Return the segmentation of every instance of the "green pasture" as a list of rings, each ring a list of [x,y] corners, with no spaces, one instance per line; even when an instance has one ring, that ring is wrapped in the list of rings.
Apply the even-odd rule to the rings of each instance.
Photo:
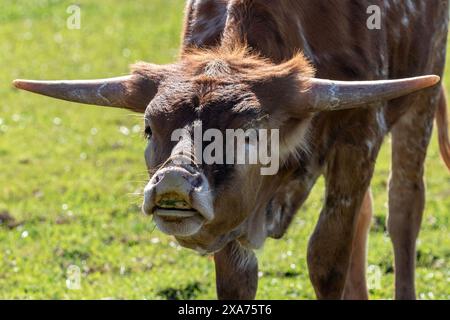
[[[149,218],[141,214],[139,193],[146,181],[143,153],[145,145],[141,116],[129,112],[73,104],[13,90],[10,83],[14,78],[56,79],[61,78],[95,78],[127,74],[129,64],[141,60],[162,63],[173,61],[178,54],[184,2],[180,0],[123,1],[117,0],[76,1],[81,7],[81,29],[67,29],[66,22],[71,1],[45,0],[0,0],[0,299],[215,299],[214,268],[212,259],[179,247],[172,238],[159,232]],[[426,171],[428,196],[422,230],[418,244],[417,289],[420,299],[450,299],[450,175],[440,158],[435,134],[428,156]],[[299,213],[285,238],[281,240],[269,240],[257,254],[260,262],[260,278],[257,299],[311,299],[315,296],[309,280],[306,262],[306,246],[321,207],[324,184],[320,181]],[[389,299],[393,297],[393,253],[385,225],[387,209],[387,185],[390,163],[390,140],[387,139],[380,155],[373,183],[375,215],[370,235],[368,271],[371,299]],[[80,289],[76,290],[66,287],[71,265],[81,269]]]

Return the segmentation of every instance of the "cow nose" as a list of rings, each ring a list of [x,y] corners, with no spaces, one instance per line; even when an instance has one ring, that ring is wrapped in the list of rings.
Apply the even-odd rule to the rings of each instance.
[[[207,179],[201,172],[189,167],[172,166],[158,170],[152,177],[147,185],[144,189],[144,199],[142,209],[145,214],[150,215],[155,214],[159,217],[172,217],[183,218],[195,216],[203,216],[206,220],[211,221],[214,215],[212,194]]]
[[[201,181],[200,175],[193,174],[185,169],[181,168],[168,168],[170,169],[161,170],[154,175],[153,182],[155,186],[155,190],[157,194],[162,194],[170,192],[184,194],[189,194],[191,190],[199,186]]]
[[[172,207],[182,209],[189,209],[191,206],[191,201],[190,196],[193,190],[201,184],[201,176],[198,174],[192,173],[183,168],[174,167],[176,168],[171,168],[163,169],[156,173],[151,182],[154,187],[156,205],[163,207]]]

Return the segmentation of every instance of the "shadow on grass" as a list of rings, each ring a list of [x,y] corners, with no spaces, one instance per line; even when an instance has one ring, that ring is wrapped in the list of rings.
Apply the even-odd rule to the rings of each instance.
[[[165,299],[170,300],[190,300],[195,299],[198,295],[198,294],[203,292],[204,290],[200,282],[194,282],[190,283],[182,288],[168,288],[158,291],[158,296],[160,296]]]

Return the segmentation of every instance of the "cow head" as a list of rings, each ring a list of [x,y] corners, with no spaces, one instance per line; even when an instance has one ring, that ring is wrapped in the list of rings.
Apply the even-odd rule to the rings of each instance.
[[[245,49],[240,48],[229,50],[221,49],[204,51],[196,50],[184,53],[179,62],[163,66],[141,63],[134,65],[131,75],[119,78],[84,81],[37,81],[17,80],[13,83],[18,88],[61,99],[90,104],[127,108],[144,114],[145,132],[148,140],[145,157],[150,177],[144,191],[143,211],[152,217],[161,231],[175,236],[182,245],[202,251],[211,252],[219,249],[232,239],[241,237],[254,221],[253,212],[265,206],[270,198],[271,186],[279,183],[277,174],[270,176],[262,174],[260,161],[252,164],[223,162],[205,163],[200,158],[208,144],[201,144],[200,153],[196,152],[195,132],[200,133],[201,141],[214,139],[208,135],[211,129],[227,138],[226,130],[279,130],[278,141],[268,139],[270,145],[279,144],[279,159],[275,159],[281,165],[304,144],[309,121],[315,113],[320,112],[361,107],[377,101],[396,98],[433,85],[439,81],[439,77],[433,76],[387,81],[353,82],[341,82],[313,78],[313,70],[301,53],[283,64],[276,64],[252,54]],[[225,144],[213,152],[225,154],[230,151]],[[241,142],[247,151],[250,141],[245,139]],[[256,141],[261,138],[256,134]]]

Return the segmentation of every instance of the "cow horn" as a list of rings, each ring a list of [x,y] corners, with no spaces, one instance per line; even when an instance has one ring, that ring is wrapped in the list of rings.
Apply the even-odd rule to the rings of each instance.
[[[335,81],[312,78],[308,80],[309,84],[308,89],[301,95],[302,103],[313,112],[320,111],[349,109],[376,102],[390,100],[404,96],[425,88],[430,87],[436,84],[440,81],[440,77],[435,75],[417,77],[394,80],[368,81]]]
[[[129,92],[128,88],[138,75],[129,75],[127,76],[105,79],[90,80],[54,81],[15,80],[13,84],[16,88],[51,97],[64,100],[86,104],[114,107],[123,108],[131,108],[127,103]]]

